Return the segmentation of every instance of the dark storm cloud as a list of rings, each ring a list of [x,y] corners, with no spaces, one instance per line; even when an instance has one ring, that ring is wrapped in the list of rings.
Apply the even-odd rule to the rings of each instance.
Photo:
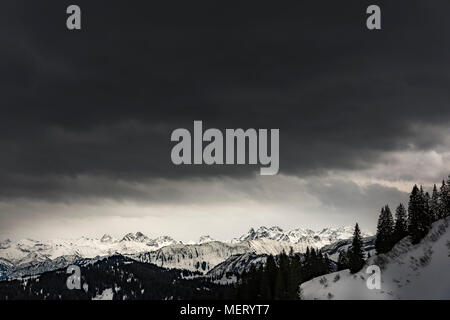
[[[220,128],[280,128],[280,172],[303,176],[333,169],[358,169],[370,167],[383,152],[408,148],[429,149],[441,143],[439,134],[425,136],[418,128],[446,126],[449,119],[450,23],[446,17],[450,4],[444,0],[428,4],[423,1],[381,1],[383,30],[371,33],[365,29],[365,9],[369,3],[363,1],[215,2],[151,2],[115,3],[111,1],[76,1],[82,8],[82,31],[69,33],[65,27],[67,1],[8,1],[1,10],[0,94],[2,98],[0,125],[0,196],[5,197],[52,197],[72,187],[64,181],[83,174],[127,181],[145,181],[150,178],[204,177],[219,174],[239,176],[253,172],[247,167],[176,167],[170,163],[170,132],[179,127],[192,128],[192,120],[203,120],[205,126]],[[115,196],[115,191],[99,185],[97,193]]]
[[[382,203],[386,203],[395,208],[400,202],[407,203],[408,195],[406,192],[402,192],[395,188],[383,186],[378,184],[372,184],[365,187],[361,187],[354,182],[336,179],[331,179],[325,182],[323,181],[312,181],[307,184],[306,188],[319,199],[322,205],[326,207],[337,208],[341,211],[351,213],[357,216],[363,217],[368,216],[377,217],[377,215]]]

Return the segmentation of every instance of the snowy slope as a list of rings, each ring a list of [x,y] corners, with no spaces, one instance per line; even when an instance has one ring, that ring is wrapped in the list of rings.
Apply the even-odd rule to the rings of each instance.
[[[325,246],[321,248],[322,252],[327,254],[330,259],[336,262],[338,261],[339,254],[342,252],[347,252],[350,247],[351,247],[352,239],[341,240]],[[366,237],[362,239],[363,245],[363,249],[366,253],[366,256],[372,256],[376,254],[375,245],[376,236],[369,236],[371,237]]]
[[[347,270],[337,272],[313,279],[301,285],[302,299],[450,299],[450,277],[449,273],[450,267],[450,217],[435,222],[427,236],[418,244],[412,245],[409,236],[402,240],[388,253],[371,257],[361,271],[353,275]],[[365,273],[368,265],[378,265],[381,270],[381,289],[375,289],[369,290],[366,285],[367,278],[371,275]]]
[[[45,272],[67,267],[69,265],[77,263],[82,257],[75,255],[71,256],[61,256],[56,258],[52,260],[48,259],[41,261],[31,261],[17,265],[12,268],[9,268],[6,273],[9,278],[17,278],[25,276],[36,275],[41,274]]]
[[[244,253],[246,254],[235,255],[231,256],[226,260],[219,264],[209,271],[207,275],[215,279],[222,279],[227,278],[227,274],[241,274],[250,270],[251,266],[254,265],[257,269],[265,265],[268,256],[266,254]]]
[[[223,261],[232,255],[245,253],[249,250],[247,246],[239,244],[229,244],[217,241],[200,244],[188,245],[179,244],[167,246],[155,251],[132,255],[130,257],[138,261],[155,264],[155,265],[166,268],[176,268],[194,271],[206,272],[219,263]]]
[[[184,245],[180,244],[167,246],[155,251],[132,255],[130,257],[141,262],[152,263],[158,266],[168,268],[178,268],[205,273],[207,272],[233,255],[239,255],[249,253],[258,255],[265,254],[277,255],[283,251],[288,252],[291,247],[297,252],[303,249],[303,245],[263,238],[260,239],[245,241],[237,243],[227,243],[216,241],[212,241],[194,245]]]

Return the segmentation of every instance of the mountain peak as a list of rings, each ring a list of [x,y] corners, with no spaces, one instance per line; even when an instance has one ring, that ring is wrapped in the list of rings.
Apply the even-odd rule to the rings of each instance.
[[[141,242],[145,242],[149,240],[150,239],[141,232],[139,231],[134,234],[133,233],[129,233],[124,236],[121,241],[130,241]]]
[[[160,236],[154,239],[148,239],[147,243],[146,244],[151,247],[158,248],[174,244],[178,244],[182,242],[179,242],[175,241],[172,237],[168,236]]]
[[[267,238],[275,240],[282,240],[283,236],[283,231],[280,227],[276,226],[273,226],[269,228],[265,226],[260,226],[256,231],[253,227],[245,234],[238,238],[239,239],[234,239],[233,242],[238,241],[245,241],[254,240],[262,238]]]
[[[199,238],[198,243],[199,244],[215,241],[216,240],[211,237],[212,236],[206,235],[204,235]]]
[[[113,242],[113,240],[114,240],[112,236],[108,234],[104,234],[100,240],[102,242]]]
[[[9,239],[5,239],[4,241],[0,241],[0,249],[5,249],[9,247],[11,243],[11,240]]]

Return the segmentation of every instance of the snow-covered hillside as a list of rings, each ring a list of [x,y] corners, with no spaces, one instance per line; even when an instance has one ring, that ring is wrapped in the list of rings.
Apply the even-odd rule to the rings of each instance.
[[[331,244],[325,246],[321,248],[322,252],[327,254],[330,259],[336,262],[338,261],[339,254],[342,252],[347,252],[350,247],[351,247],[352,239],[340,240]],[[376,236],[371,236],[362,238],[363,245],[363,249],[366,253],[366,256],[371,256],[376,254],[375,245]]]
[[[427,236],[418,244],[412,245],[408,236],[395,245],[393,249],[386,254],[372,256],[361,271],[353,275],[347,270],[333,273],[313,279],[301,285],[302,299],[450,299],[450,277],[449,273],[450,267],[450,217],[435,222]],[[378,265],[381,270],[381,288],[369,290],[366,283],[369,276],[366,272],[368,265]]]
[[[216,241],[212,241],[194,245],[186,245],[180,244],[167,246],[155,251],[131,255],[129,256],[138,261],[154,264],[161,267],[170,268],[177,268],[206,273],[214,267],[227,259],[233,255],[239,255],[249,253],[258,255],[265,254],[277,255],[283,251],[289,252],[290,248],[297,252],[304,249],[302,244],[294,244],[284,241],[279,241],[263,238],[259,239],[234,243],[227,243]]]
[[[235,255],[231,256],[226,260],[219,264],[209,271],[207,275],[215,279],[223,279],[230,277],[236,274],[241,274],[250,270],[251,266],[254,266],[258,269],[266,264],[268,255],[264,254],[246,253],[245,254]]]
[[[169,268],[176,268],[204,272],[206,272],[216,265],[228,258],[229,256],[248,252],[248,247],[240,244],[229,244],[217,241],[216,241],[199,244],[188,245],[180,244],[167,246],[155,251],[137,254],[129,256],[136,260],[148,263],[152,263],[160,267]]]

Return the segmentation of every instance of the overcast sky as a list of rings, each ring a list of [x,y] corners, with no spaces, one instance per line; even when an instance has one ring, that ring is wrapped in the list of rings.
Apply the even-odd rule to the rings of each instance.
[[[120,3],[113,1],[3,1],[0,11],[0,109],[0,238],[101,236],[104,232],[118,236],[139,230],[151,236],[167,234],[181,240],[195,239],[204,233],[225,240],[260,225],[278,225],[284,228],[307,227],[316,229],[359,223],[363,229],[374,231],[380,208],[387,203],[393,208],[407,199],[407,194],[415,182],[429,186],[439,182],[450,173],[450,26],[449,1],[377,1],[382,11],[382,31],[368,31],[365,26],[367,1],[172,1]],[[177,128],[193,129],[193,120],[202,120],[205,128],[280,128],[280,173],[275,176],[259,176],[259,166],[174,166],[170,159],[170,133]],[[82,31],[66,30],[66,7],[74,2],[82,9]]]

